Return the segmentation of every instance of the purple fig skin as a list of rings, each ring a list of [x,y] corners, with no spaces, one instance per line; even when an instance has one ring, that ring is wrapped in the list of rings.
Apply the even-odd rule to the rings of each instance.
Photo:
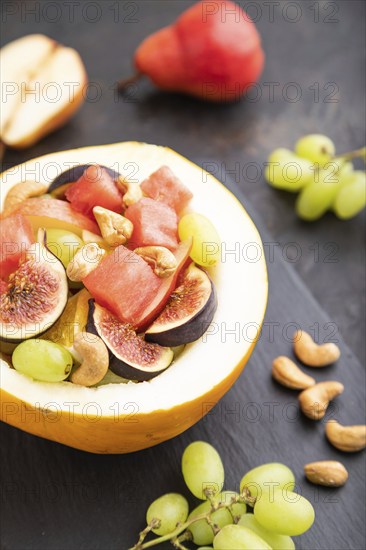
[[[51,183],[48,189],[48,193],[49,193],[68,183],[76,182],[83,174],[86,169],[91,165],[89,164],[82,165],[77,165],[68,169],[57,176]],[[121,177],[119,173],[107,167],[100,165],[100,167],[106,170],[111,177],[115,180]]]
[[[146,333],[145,336],[146,341],[169,347],[174,347],[193,342],[199,339],[207,330],[212,321],[218,305],[216,289],[212,281],[210,279],[211,287],[211,293],[208,300],[201,310],[196,313],[189,321],[185,322],[181,320],[180,324],[175,327],[168,330],[164,331],[163,326],[161,333]]]
[[[107,346],[109,354],[109,369],[117,375],[130,380],[139,381],[147,381],[155,377],[165,370],[170,364],[163,363],[161,369],[151,370],[141,367],[132,366],[124,361],[113,353],[108,342],[104,341]],[[100,335],[95,325],[95,321],[94,317],[96,310],[95,303],[93,299],[88,300],[89,308],[87,326],[87,331],[100,337]],[[173,359],[173,352],[172,357]]]

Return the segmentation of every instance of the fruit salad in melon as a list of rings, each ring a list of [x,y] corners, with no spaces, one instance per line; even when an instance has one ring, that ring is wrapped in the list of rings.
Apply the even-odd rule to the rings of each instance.
[[[250,325],[260,330],[267,299],[267,275],[263,252],[254,263],[245,257],[245,244],[249,243],[264,251],[257,230],[240,203],[214,178],[170,149],[141,143],[129,142],[112,145],[79,149],[44,156],[11,169],[1,175],[2,188],[0,318],[2,420],[31,433],[87,451],[101,453],[125,453],[151,446],[181,433],[208,412],[238,377],[254,346],[256,338],[248,341],[246,327]],[[57,164],[58,174],[50,181],[45,181],[42,175],[50,162]],[[240,244],[239,256],[228,253]],[[238,335],[232,338],[232,327],[239,327]],[[136,167],[133,178],[129,172],[131,164]],[[23,177],[28,171],[36,182]]]

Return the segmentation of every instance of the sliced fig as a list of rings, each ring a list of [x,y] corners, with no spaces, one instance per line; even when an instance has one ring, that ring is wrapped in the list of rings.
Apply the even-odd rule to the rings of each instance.
[[[188,240],[180,242],[177,248],[174,252],[177,262],[177,267],[175,273],[169,277],[162,280],[161,285],[156,294],[154,299],[145,309],[136,323],[139,331],[146,329],[161,312],[169,297],[173,291],[177,284],[177,281],[180,274],[189,260],[189,256],[192,246],[192,239],[188,239]]]
[[[214,316],[217,306],[217,297],[214,285],[206,273],[192,263],[185,272],[181,279],[180,284],[171,295],[164,309],[160,315],[148,329],[145,334],[145,339],[150,342],[154,342],[163,346],[168,346],[173,347],[192,342],[201,337],[207,330]]]
[[[48,330],[58,319],[66,306],[68,295],[68,287],[66,273],[62,264],[46,247],[44,243],[45,233],[40,235],[40,241],[30,245],[23,254],[18,267],[9,277],[7,288],[0,296],[0,340],[15,343],[37,336]]]
[[[61,187],[67,184],[75,182],[82,176],[84,172],[91,164],[84,164],[80,165],[77,165],[70,168],[58,175],[51,183],[48,189],[48,193],[50,193]],[[103,165],[99,165],[100,167],[105,169],[111,177],[115,180],[119,178],[120,174],[114,170]]]
[[[146,342],[142,335],[138,335],[130,324],[124,323],[118,320],[111,312],[95,303],[93,300],[89,300],[89,314],[88,318],[87,331],[98,335],[104,342],[109,350],[110,360],[109,369],[117,375],[130,380],[145,381],[149,380],[156,376],[166,369],[172,362],[174,354],[172,349]]]

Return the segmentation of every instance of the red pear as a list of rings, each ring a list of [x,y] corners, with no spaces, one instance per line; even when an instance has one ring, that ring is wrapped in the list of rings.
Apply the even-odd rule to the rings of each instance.
[[[207,100],[220,102],[237,100],[251,84],[255,83],[261,74],[264,62],[264,57],[259,34],[253,22],[240,6],[228,0],[217,2],[202,0],[188,9],[171,25],[160,30],[146,38],[136,50],[134,60],[138,72],[148,76],[158,88],[168,91],[183,92]]]

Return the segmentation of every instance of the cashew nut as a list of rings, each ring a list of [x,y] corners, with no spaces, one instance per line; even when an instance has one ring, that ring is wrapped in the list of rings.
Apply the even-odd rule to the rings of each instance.
[[[122,175],[116,181],[117,185],[121,190],[123,194],[123,205],[127,207],[128,206],[133,204],[139,201],[143,196],[143,194],[140,185],[135,181],[131,181],[124,179]]]
[[[275,380],[284,386],[293,389],[305,389],[316,384],[315,380],[311,377],[307,375],[289,358],[285,356],[279,356],[272,362],[272,375]]]
[[[92,243],[103,244],[104,240],[101,236],[94,233],[88,230],[83,229],[81,237],[84,243]]]
[[[13,211],[16,207],[26,199],[31,197],[35,197],[43,194],[48,191],[48,185],[43,183],[28,180],[17,184],[12,187],[7,194],[4,201],[4,209],[3,214],[7,215]]]
[[[318,485],[337,487],[343,486],[346,482],[348,478],[348,473],[343,464],[337,461],[320,461],[311,463],[304,466],[304,472],[307,479],[311,482]]]
[[[166,278],[172,275],[175,271],[177,267],[177,261],[174,255],[171,251],[164,247],[160,246],[147,246],[145,247],[140,247],[135,249],[134,252],[144,259],[152,268],[156,275],[162,278]]]
[[[302,412],[308,417],[315,420],[318,420],[324,417],[327,408],[331,400],[342,393],[345,387],[340,382],[334,381],[327,381],[318,383],[304,390],[298,396]]]
[[[109,356],[107,348],[102,339],[95,335],[87,332],[80,332],[75,337],[73,346],[76,351],[82,358],[82,364],[71,374],[70,379],[72,383],[87,386],[93,386],[103,379],[108,370],[109,364]]]
[[[333,343],[327,343],[320,345],[316,344],[310,335],[306,331],[297,330],[294,335],[293,339],[294,345],[294,351],[296,355],[305,365],[315,367],[322,367],[333,363],[339,359],[340,355],[340,349]]]
[[[131,237],[133,230],[133,225],[131,221],[119,214],[99,206],[93,207],[93,212],[101,232],[104,239],[110,247],[115,247],[125,243]]]
[[[344,426],[338,423],[336,420],[332,419],[326,423],[325,432],[328,439],[333,446],[340,450],[347,452],[356,452],[366,448],[366,425],[360,425]]]
[[[106,253],[105,249],[100,248],[97,243],[88,243],[80,248],[67,266],[66,272],[68,277],[71,281],[78,282],[82,281],[87,275],[97,267],[103,257]]]

